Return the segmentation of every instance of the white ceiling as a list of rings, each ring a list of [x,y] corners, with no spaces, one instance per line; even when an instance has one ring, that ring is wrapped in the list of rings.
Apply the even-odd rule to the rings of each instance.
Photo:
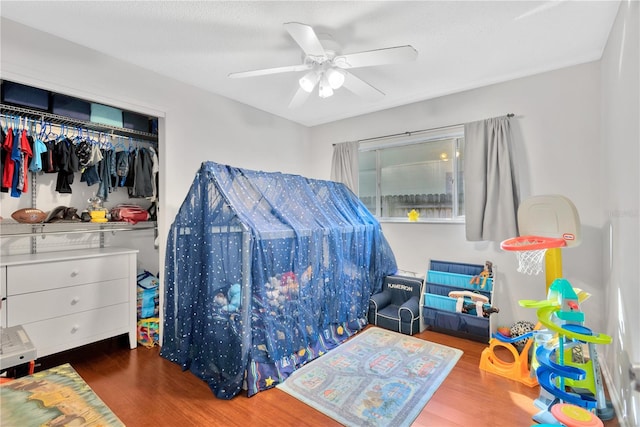
[[[600,59],[619,6],[619,1],[372,1],[253,1],[149,1],[2,1],[0,11],[2,16],[167,76],[307,126],[312,126],[525,76]],[[300,48],[283,28],[284,22],[300,22],[313,26],[318,33],[328,33],[340,47],[341,54],[409,44],[418,50],[418,59],[412,63],[355,69],[350,71],[387,95],[379,102],[366,102],[345,89],[338,90],[333,97],[322,99],[313,95],[302,107],[291,109],[287,107],[303,72],[281,74],[242,79],[230,79],[226,76],[232,72],[299,64],[302,60]]]

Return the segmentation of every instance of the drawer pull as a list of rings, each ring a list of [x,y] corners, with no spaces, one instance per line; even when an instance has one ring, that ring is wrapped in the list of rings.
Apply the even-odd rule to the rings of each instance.
[[[77,332],[79,329],[80,328],[79,325],[75,325],[71,328],[71,332],[72,334]]]
[[[80,300],[80,298],[78,297],[74,297],[71,301],[71,305],[73,305],[77,304]]]
[[[77,269],[73,269],[71,273],[71,277],[75,277],[79,275],[79,270]]]

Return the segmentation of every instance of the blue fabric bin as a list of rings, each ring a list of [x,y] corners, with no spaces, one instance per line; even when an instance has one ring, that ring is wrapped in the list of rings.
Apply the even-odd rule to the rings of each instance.
[[[123,111],[123,122],[124,128],[130,129],[142,132],[149,132],[150,130],[149,117],[140,114],[127,111]]]
[[[442,284],[472,290],[481,290],[489,292],[492,290],[492,278],[487,278],[484,288],[481,287],[483,280],[481,277],[479,281],[481,284],[474,284],[470,283],[471,279],[475,276],[471,275],[452,273],[430,270],[427,273],[426,281],[428,282]]]
[[[489,318],[475,316],[469,315],[463,315],[462,319],[464,323],[464,328],[467,333],[481,337],[486,337],[487,341],[489,338]]]
[[[450,286],[427,282],[425,285],[425,292],[428,294],[434,294],[444,296],[448,296],[451,291],[457,291],[462,290],[458,287]],[[491,300],[491,292],[483,290],[478,290],[474,289],[473,291],[485,296]]]
[[[456,299],[446,296],[430,294],[425,294],[424,305],[426,307],[433,307],[442,310],[450,311],[455,313],[456,309]]]
[[[123,114],[122,110],[112,107],[100,104],[95,103],[91,103],[91,122],[103,124],[123,128]]]
[[[91,105],[89,102],[68,96],[59,94],[53,94],[52,101],[52,111],[54,114],[85,121],[90,121],[91,115]]]
[[[462,326],[461,317],[458,313],[439,310],[437,309],[424,307],[423,318],[426,325],[430,326],[436,330],[461,331]]]
[[[45,90],[17,83],[7,81],[3,81],[2,86],[2,102],[9,104],[30,108],[47,111],[49,110],[50,99],[49,92]]]
[[[483,270],[484,266],[477,264],[459,263],[455,262],[443,261],[431,260],[430,265],[431,270],[460,274],[470,275],[472,276],[480,274]]]

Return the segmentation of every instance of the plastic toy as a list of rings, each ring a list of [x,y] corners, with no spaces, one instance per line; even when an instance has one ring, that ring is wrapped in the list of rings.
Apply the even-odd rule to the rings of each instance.
[[[555,419],[562,423],[562,425],[569,427],[602,427],[604,426],[603,422],[592,413],[580,407],[570,404],[562,403],[554,405],[551,409],[551,413]]]
[[[159,343],[159,318],[146,318],[138,321],[137,326],[137,339],[138,343],[148,348],[152,348]]]
[[[527,339],[521,352],[520,353],[512,343],[532,336],[534,332],[530,332],[521,337],[510,338],[495,333],[489,343],[489,347],[482,351],[480,365],[480,369],[511,379],[515,380],[530,387],[538,385],[537,379],[530,369],[529,364],[528,356],[533,340]],[[511,353],[513,360],[512,362],[508,362],[497,356],[496,349],[502,347]]]
[[[237,312],[241,302],[241,288],[240,284],[232,284],[228,291],[228,303],[222,307],[222,310],[228,312]]]
[[[518,223],[521,236],[505,240],[501,245],[501,249],[514,252],[518,261],[518,271],[524,274],[535,275],[546,269],[546,295],[551,282],[562,275],[561,264],[561,248],[576,246],[581,242],[580,221],[575,207],[570,200],[562,196],[551,195],[532,197],[523,201],[518,209]],[[535,340],[528,339],[520,352],[513,344],[524,339],[525,335],[515,338],[509,338],[499,334],[493,334],[488,348],[482,352],[480,365],[481,369],[515,380],[532,387],[538,384],[535,372],[530,365],[530,350]],[[504,347],[512,353],[515,360],[511,363],[501,360],[495,353],[495,347]],[[531,358],[531,364],[535,364],[535,353]],[[532,333],[526,338],[533,338],[536,333]]]
[[[408,219],[410,222],[414,222],[418,221],[420,214],[419,212],[414,209],[412,209],[408,214]]]
[[[473,277],[470,281],[470,284],[474,284],[479,285],[483,289],[485,288],[486,284],[488,278],[492,277],[492,264],[490,261],[486,261],[484,270],[478,275]]]
[[[541,394],[534,404],[543,410],[534,416],[535,421],[548,423],[556,419],[552,408],[560,402],[568,403],[589,410],[594,410],[599,418],[606,420],[613,418],[614,414],[612,407],[605,399],[595,345],[612,343],[611,337],[603,334],[596,335],[588,328],[583,325],[584,314],[578,305],[587,298],[588,294],[575,290],[566,279],[558,278],[551,285],[547,300],[539,301],[520,301],[520,305],[531,308],[537,308],[537,314],[540,324],[556,335],[557,339],[539,345],[535,353],[539,367],[535,370],[541,389]],[[573,354],[573,349],[585,343],[589,346],[590,363],[579,366],[564,359]],[[581,385],[588,385],[588,388],[576,387],[572,381],[582,381]]]

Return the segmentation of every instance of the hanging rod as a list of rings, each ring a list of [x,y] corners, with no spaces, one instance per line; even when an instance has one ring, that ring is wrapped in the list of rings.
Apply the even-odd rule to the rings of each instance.
[[[107,133],[120,136],[129,137],[137,137],[148,141],[157,142],[159,137],[156,134],[125,128],[72,118],[52,113],[4,104],[0,104],[0,115],[7,119],[11,119],[12,116],[20,116],[39,121],[42,120],[55,124],[76,127],[82,127],[90,130]]]
[[[466,123],[460,123],[456,124],[438,127],[405,132],[380,136],[361,139],[356,141],[356,142],[360,143],[373,141],[377,140],[390,138],[402,136],[410,136],[421,133],[435,131],[462,126]],[[508,113],[505,117],[514,117],[514,113]],[[334,142],[333,146],[337,145]]]

